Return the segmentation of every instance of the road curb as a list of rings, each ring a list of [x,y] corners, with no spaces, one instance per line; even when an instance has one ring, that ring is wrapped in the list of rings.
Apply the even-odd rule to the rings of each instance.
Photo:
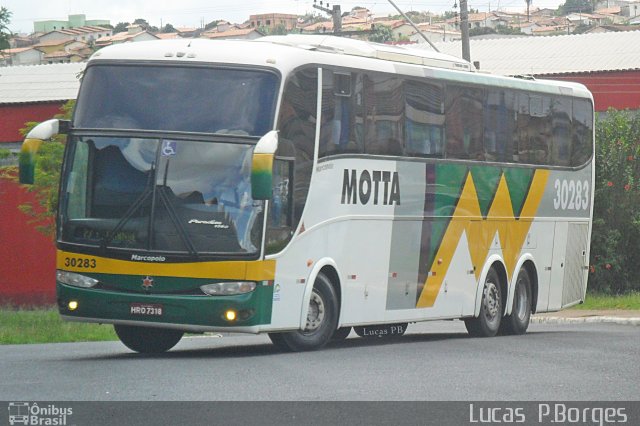
[[[554,324],[570,324],[593,323],[608,323],[628,325],[640,326],[640,318],[633,317],[629,318],[606,316],[571,317],[549,316],[531,316],[531,323]]]

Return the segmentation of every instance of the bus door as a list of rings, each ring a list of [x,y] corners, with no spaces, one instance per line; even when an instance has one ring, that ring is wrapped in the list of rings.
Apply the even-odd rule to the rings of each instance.
[[[556,222],[554,236],[553,255],[548,309],[552,311],[574,304],[583,299],[586,286],[586,277],[588,265],[587,255],[588,251],[588,223]]]

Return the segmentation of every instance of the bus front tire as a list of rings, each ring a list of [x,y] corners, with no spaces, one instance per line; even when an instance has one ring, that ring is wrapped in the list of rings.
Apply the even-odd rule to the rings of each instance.
[[[528,327],[532,310],[531,283],[529,275],[526,269],[522,268],[519,272],[515,284],[513,305],[511,314],[503,318],[500,327],[500,334],[511,335],[520,335],[525,333]]]
[[[131,350],[141,353],[160,353],[165,352],[174,347],[180,340],[184,334],[182,331],[138,326],[120,325],[116,324],[114,327],[115,331],[121,342]]]
[[[466,328],[470,336],[475,337],[493,337],[498,333],[500,326],[503,310],[502,305],[502,296],[499,276],[493,267],[488,273],[483,288],[483,292],[479,316],[475,318],[468,318],[464,320]]]
[[[289,351],[305,351],[319,349],[328,343],[336,331],[338,320],[338,305],[335,290],[328,277],[321,272],[318,275],[314,283],[308,311],[306,325],[304,329],[290,332],[280,333],[269,333],[269,338],[278,348]]]

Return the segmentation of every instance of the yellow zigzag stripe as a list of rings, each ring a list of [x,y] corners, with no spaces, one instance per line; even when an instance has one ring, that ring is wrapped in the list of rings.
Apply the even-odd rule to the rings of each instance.
[[[517,259],[538,207],[544,193],[549,174],[548,170],[539,170],[535,173],[520,215],[520,219],[516,220],[513,210],[510,195],[504,174],[501,176],[494,200],[486,217],[483,221],[476,188],[470,172],[467,177],[458,203],[435,257],[431,270],[434,274],[428,276],[417,304],[417,308],[432,307],[438,295],[444,278],[451,264],[452,258],[463,232],[467,235],[469,252],[473,263],[477,280],[495,235],[498,234],[508,276],[512,277]]]

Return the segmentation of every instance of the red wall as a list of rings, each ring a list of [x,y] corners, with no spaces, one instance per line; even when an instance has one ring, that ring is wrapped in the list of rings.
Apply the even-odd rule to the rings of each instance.
[[[19,131],[21,128],[25,127],[25,123],[31,121],[43,121],[51,118],[60,113],[60,107],[65,103],[61,102],[53,102],[49,103],[15,104],[0,105],[0,143],[5,142],[20,142],[23,138]]]
[[[630,109],[635,110],[640,109],[640,70],[632,71],[620,71],[604,72],[585,74],[576,74],[560,76],[556,75],[540,76],[540,78],[546,78],[556,80],[562,80],[576,82],[583,84],[593,93],[594,97],[596,111],[605,111],[610,107],[620,110],[625,109]]]
[[[18,210],[17,206],[33,200],[33,196],[14,183],[0,178],[0,304],[39,305],[55,303],[55,248],[52,240],[36,231],[33,224],[28,224],[29,218]]]

